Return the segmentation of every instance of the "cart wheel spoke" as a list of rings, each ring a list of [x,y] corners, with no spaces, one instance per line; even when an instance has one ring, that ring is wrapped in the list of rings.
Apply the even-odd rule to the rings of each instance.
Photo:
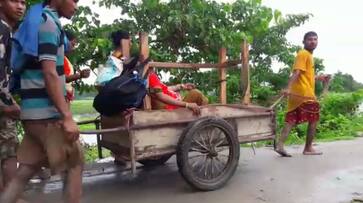
[[[217,135],[216,133],[215,139],[212,140],[216,143],[221,139],[221,135],[223,134],[223,130],[222,132],[219,128],[218,131]],[[223,136],[222,138],[223,140],[225,136]],[[214,136],[213,137],[214,139]]]
[[[226,163],[222,161],[219,157],[216,157],[217,163],[218,161],[219,165],[220,163],[223,168],[222,171],[226,165]]]
[[[210,134],[209,139],[210,146],[214,146],[215,139],[217,139],[218,141],[218,139],[223,132],[219,129],[217,128],[213,128],[215,129],[212,129]]]
[[[208,137],[209,138],[208,142],[209,140],[209,145],[212,146],[213,146],[213,142],[212,144],[214,137],[214,133],[212,133],[216,130],[214,129],[212,129],[211,132]]]
[[[216,148],[220,146],[224,143],[225,143],[226,139],[224,135],[223,137],[217,137],[220,139],[217,140],[215,146],[214,144],[214,148]]]
[[[228,122],[223,119],[216,117],[204,117],[206,118],[201,118],[194,122],[189,124],[180,138],[177,153],[177,162],[179,170],[188,183],[197,188],[203,190],[213,190],[222,187],[232,176],[238,164],[239,154],[239,145],[235,130],[233,128]]]
[[[208,146],[208,142],[206,141],[205,136],[204,134],[198,134],[201,139],[203,145],[205,146],[207,150],[209,150]]]
[[[218,157],[221,158],[222,158],[222,157],[227,159],[228,160],[229,159],[229,155],[221,154],[219,154]]]
[[[189,159],[193,159],[202,157],[206,157],[208,155],[202,154],[198,154],[200,155],[189,156]]]
[[[220,153],[230,149],[230,147],[228,146],[224,146],[226,147],[218,147],[214,150],[218,153]]]
[[[193,152],[198,152],[204,154],[208,152],[204,149],[193,147],[192,147],[190,151]]]
[[[207,132],[208,138],[208,142],[210,146],[213,146],[213,142],[215,134],[215,131],[219,130],[220,131],[218,128],[214,128],[210,127],[209,129],[208,127],[208,134]]]
[[[208,147],[205,145],[204,145],[195,139],[194,140],[194,137],[192,141],[196,143],[201,147],[206,150],[209,151]]]
[[[207,158],[205,156],[204,163],[201,164],[201,168],[199,169],[197,174],[198,174],[202,173],[204,168],[205,168],[205,162]]]
[[[201,162],[201,159],[196,159],[196,160],[194,159],[197,157],[206,157],[202,155],[198,156],[191,157],[189,158],[190,162],[192,160],[194,160],[196,161],[192,161],[192,165],[191,163],[192,168],[195,168],[198,164],[199,163]]]
[[[215,175],[214,170],[214,160],[212,157],[211,162],[211,179],[213,179],[213,178],[218,176],[218,174]]]
[[[214,158],[213,160],[215,161],[213,162],[215,167],[217,171],[216,176],[214,177],[218,177],[221,173],[223,170],[223,165],[221,166],[220,162]]]
[[[217,169],[216,177],[217,177],[221,174],[222,174],[223,171],[226,166],[222,163],[220,162],[216,159],[213,159],[216,161],[214,161],[216,169]]]
[[[209,158],[206,158],[204,164],[204,177],[208,178],[207,177],[208,173],[208,162]]]

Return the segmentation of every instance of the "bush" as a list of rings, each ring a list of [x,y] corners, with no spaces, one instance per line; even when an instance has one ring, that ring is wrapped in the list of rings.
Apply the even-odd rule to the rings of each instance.
[[[332,93],[325,96],[321,102],[322,115],[325,116],[331,115],[336,116],[341,115],[346,116],[350,116],[356,113],[359,106],[362,103],[363,99],[363,91],[356,91],[358,92],[348,93]],[[324,119],[324,117],[321,118]]]
[[[91,163],[97,160],[98,158],[98,150],[97,146],[93,146],[86,144],[82,144],[83,150],[84,150],[85,162],[87,163]],[[109,157],[111,156],[111,152],[108,150],[103,148],[102,151],[103,157]]]

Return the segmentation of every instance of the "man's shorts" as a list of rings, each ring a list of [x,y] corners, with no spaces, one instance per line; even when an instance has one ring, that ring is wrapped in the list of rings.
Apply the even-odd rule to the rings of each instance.
[[[296,125],[299,124],[306,122],[315,122],[319,121],[320,117],[320,106],[318,102],[309,101],[302,104],[294,110],[287,113],[285,118],[285,122]]]
[[[43,120],[39,121],[24,121],[23,124],[25,135],[18,149],[18,163],[23,164],[30,165],[38,167],[45,166],[51,169],[52,174],[58,174],[76,166],[83,165],[84,160],[83,156],[83,152],[79,141],[73,142],[68,141],[58,120]]]
[[[16,126],[16,122],[13,120],[7,118],[1,117],[0,120],[0,162],[6,159],[16,157],[16,152],[18,144],[17,131]]]
[[[2,161],[11,158],[16,158],[17,154],[16,152],[17,150],[18,142],[17,138],[12,138],[14,139],[5,140],[1,140],[0,143],[0,166]]]

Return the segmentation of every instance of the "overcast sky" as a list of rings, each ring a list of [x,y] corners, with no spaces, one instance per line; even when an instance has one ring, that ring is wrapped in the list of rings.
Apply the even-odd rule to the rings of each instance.
[[[310,13],[314,15],[307,23],[300,27],[292,30],[287,35],[288,40],[294,44],[301,45],[303,34],[308,31],[313,30],[317,32],[319,36],[319,43],[318,47],[314,53],[315,56],[324,59],[327,73],[334,73],[339,70],[343,72],[351,74],[358,81],[363,83],[363,29],[362,25],[363,15],[363,0],[347,0],[343,1],[321,0],[262,0],[263,4],[270,7],[281,11],[286,14]],[[115,17],[121,14],[119,9],[111,9],[109,10],[101,8],[93,7],[100,15],[103,23],[112,23]],[[91,5],[91,0],[81,0],[80,5]],[[233,0],[219,0],[222,2],[233,2]],[[278,68],[278,64],[275,64],[275,69]]]

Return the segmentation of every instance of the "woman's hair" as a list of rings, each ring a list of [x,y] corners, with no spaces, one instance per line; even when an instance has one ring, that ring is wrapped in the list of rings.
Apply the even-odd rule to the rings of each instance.
[[[115,48],[120,46],[120,41],[123,39],[129,39],[130,37],[129,33],[127,31],[119,30],[111,33],[111,38],[113,45]]]
[[[43,3],[44,6],[49,5],[49,4],[51,0],[44,0]]]

